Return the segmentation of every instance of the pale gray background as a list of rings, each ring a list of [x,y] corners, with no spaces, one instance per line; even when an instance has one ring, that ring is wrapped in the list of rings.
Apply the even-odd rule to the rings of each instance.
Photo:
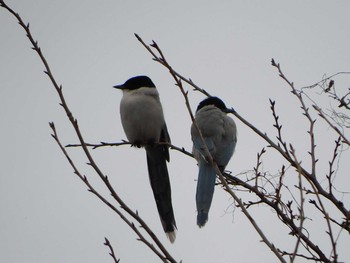
[[[189,1],[102,1],[32,0],[28,1],[5,1],[31,25],[31,29],[49,62],[57,81],[63,85],[65,96],[88,142],[119,141],[125,138],[119,119],[119,104],[121,92],[111,89],[113,85],[122,83],[129,77],[140,74],[149,75],[158,87],[173,143],[191,150],[191,142],[189,134],[190,120],[186,112],[183,99],[166,70],[151,60],[150,56],[132,34],[137,33],[148,43],[155,39],[174,67],[211,93],[220,97],[258,127],[274,136],[268,98],[276,99],[286,135],[295,145],[301,159],[308,156],[307,123],[300,115],[299,105],[270,63],[271,57],[281,63],[286,75],[299,87],[315,83],[321,79],[324,73],[328,75],[341,71],[349,71],[350,65],[349,1]],[[107,249],[103,244],[105,236],[109,238],[122,262],[158,262],[157,258],[143,245],[135,239],[135,235],[120,219],[90,193],[77,177],[72,174],[72,170],[51,137],[48,122],[54,121],[64,144],[78,142],[74,132],[58,103],[58,97],[43,70],[43,66],[13,16],[0,8],[0,100],[1,139],[0,206],[0,262],[12,263],[23,262],[112,262]],[[217,187],[208,223],[202,230],[195,225],[196,212],[194,200],[197,170],[195,161],[172,150],[169,168],[173,191],[173,200],[179,232],[174,246],[169,243],[162,231],[147,176],[144,151],[125,147],[93,150],[93,155],[120,195],[133,209],[137,210],[165,244],[174,257],[185,262],[273,262],[277,261],[238,209],[233,214],[232,199]],[[256,154],[266,144],[236,119],[239,131],[236,153],[227,168],[235,174],[252,169],[256,161]],[[286,248],[292,247],[287,229],[276,223],[275,215],[267,208],[262,206],[253,213],[270,239]],[[104,193],[108,193],[89,167],[84,165],[86,161],[79,148],[69,150],[81,170]],[[350,262],[349,239],[344,232],[339,239],[341,260]],[[349,191],[349,165],[340,168],[338,177],[341,191]],[[279,158],[267,158],[263,168],[277,173],[282,163]],[[324,169],[330,156],[328,145],[318,145],[318,154]],[[318,138],[328,139],[335,134],[320,122]],[[190,92],[193,109],[204,96]],[[329,248],[329,243],[323,232],[323,223],[318,237]],[[344,87],[350,87],[347,78],[336,83]],[[344,195],[344,202],[349,206],[349,195]],[[346,152],[342,158],[350,158]]]

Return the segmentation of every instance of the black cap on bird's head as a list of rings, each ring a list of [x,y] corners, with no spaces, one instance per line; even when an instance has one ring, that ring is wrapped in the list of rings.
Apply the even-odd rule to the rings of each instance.
[[[135,76],[135,77],[128,79],[125,83],[121,85],[116,85],[112,87],[119,89],[134,90],[143,87],[155,88],[155,86],[151,79],[149,77],[145,76]]]
[[[222,100],[220,98],[216,97],[208,97],[200,102],[198,106],[196,111],[198,111],[204,107],[207,106],[212,105],[216,107],[227,114],[228,110],[226,106]]]

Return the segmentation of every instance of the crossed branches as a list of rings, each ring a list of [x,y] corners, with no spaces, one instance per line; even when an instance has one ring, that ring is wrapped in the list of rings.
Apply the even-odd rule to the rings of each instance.
[[[49,123],[53,133],[52,135],[73,169],[75,174],[78,176],[87,187],[90,192],[97,196],[101,201],[115,212],[136,234],[139,240],[145,244],[151,250],[164,262],[177,262],[171,255],[162,243],[153,232],[144,220],[140,216],[137,211],[133,211],[123,200],[117,193],[109,181],[108,176],[104,174],[95,161],[84,139],[79,127],[78,122],[71,111],[64,97],[62,86],[57,84],[57,82],[38,44],[34,39],[29,28],[29,23],[25,24],[18,13],[12,10],[4,1],[0,1],[0,5],[9,11],[13,15],[15,16],[19,24],[25,31],[28,38],[32,45],[32,49],[37,53],[44,66],[45,70],[44,72],[49,78],[60,99],[60,104],[64,110],[75,132],[80,143],[80,145],[88,161],[88,165],[90,165],[109,191],[116,204],[111,203],[96,190],[89,182],[86,176],[80,173],[74,162],[70,157],[64,146],[61,143],[57,131],[53,122]],[[135,227],[134,219],[142,228],[145,232],[141,232],[138,227]],[[126,215],[132,216],[130,220]],[[122,209],[118,208],[117,203]]]
[[[338,262],[338,257],[336,247],[336,240],[333,233],[331,222],[336,222],[337,225],[348,231],[348,227],[343,226],[349,224],[349,211],[339,199],[333,194],[332,190],[327,190],[323,188],[318,179],[316,173],[316,167],[318,160],[316,157],[315,126],[316,121],[311,115],[302,95],[287,78],[282,71],[279,64],[272,60],[272,66],[276,68],[280,76],[288,85],[291,89],[292,94],[298,99],[302,110],[309,123],[310,149],[309,154],[311,158],[311,169],[309,170],[301,165],[297,159],[296,152],[293,146],[286,143],[282,136],[282,125],[279,124],[279,119],[275,110],[275,102],[270,100],[272,112],[275,122],[274,126],[277,130],[277,136],[278,142],[276,143],[267,135],[251,124],[236,111],[232,109],[231,112],[235,116],[267,142],[268,146],[276,150],[296,171],[298,175],[298,184],[296,188],[299,189],[299,194],[298,215],[292,210],[292,202],[284,203],[281,198],[282,179],[284,175],[284,168],[282,168],[281,179],[275,189],[276,196],[267,195],[265,189],[257,186],[257,175],[255,178],[255,187],[229,174],[225,173],[223,179],[218,172],[221,183],[226,191],[232,196],[248,219],[252,224],[265,243],[273,252],[281,262],[285,262],[281,255],[289,255],[292,263],[296,257],[310,258],[309,257],[298,253],[300,243],[311,255],[311,259],[323,262]],[[291,234],[297,237],[295,248],[292,253],[277,251],[272,243],[271,244],[259,228],[251,218],[247,210],[243,209],[244,205],[241,201],[233,192],[228,190],[228,183],[235,185],[239,185],[251,191],[260,199],[257,203],[265,203],[275,211],[280,219],[286,226],[292,230]],[[308,201],[315,205],[325,218],[332,247],[332,255],[329,259],[317,244],[311,240],[307,232],[303,227],[305,218],[304,207],[306,193],[315,195],[317,199]],[[185,91],[181,83],[184,82],[191,86],[194,90],[202,93],[207,96],[211,96],[208,92],[202,89],[191,80],[186,78],[173,69],[165,57],[163,53],[155,41],[149,46],[135,33],[136,37],[152,56],[153,60],[159,63],[167,69],[184,96],[186,105],[193,122],[194,119],[188,101],[188,91]],[[344,215],[344,221],[341,223],[330,217],[324,204],[324,198],[330,202]],[[256,175],[260,161],[259,160],[264,151],[262,151],[258,156]],[[302,185],[305,179],[311,188],[307,189]],[[336,156],[338,145],[335,150],[331,163],[334,163]],[[253,202],[250,202],[247,207],[251,206]],[[296,219],[300,221],[298,225]]]
[[[241,210],[266,245],[280,262],[293,262],[298,258],[322,262],[338,262],[337,234],[343,231],[350,234],[350,211],[338,197],[333,184],[333,180],[336,173],[334,167],[340,157],[339,153],[344,145],[350,146],[350,139],[316,103],[312,103],[311,109],[305,100],[303,89],[299,90],[288,79],[283,72],[279,64],[272,59],[271,63],[297,100],[302,112],[308,123],[310,167],[306,167],[298,158],[296,148],[284,139],[282,125],[277,112],[276,102],[270,99],[270,106],[274,122],[273,126],[276,130],[276,138],[272,138],[252,124],[232,108],[230,112],[265,142],[268,149],[272,149],[281,156],[285,163],[281,167],[276,181],[269,172],[262,171],[262,165],[264,157],[268,152],[265,147],[257,154],[257,160],[251,174],[244,180],[227,172],[223,173],[216,167],[219,182]],[[18,13],[12,10],[4,1],[0,0],[0,5],[13,15],[20,25],[24,29],[33,49],[39,57],[45,69],[44,73],[48,76],[60,100],[60,103],[80,143],[63,146],[61,142],[55,125],[51,121],[52,136],[72,168],[75,174],[97,198],[116,213],[130,228],[136,235],[138,240],[145,244],[162,262],[177,262],[139,214],[128,206],[114,189],[109,180],[95,161],[90,150],[105,147],[131,145],[126,141],[115,143],[102,142],[95,144],[86,142],[78,124],[65,99],[62,86],[58,84],[38,44],[34,39],[29,28],[29,23],[25,24]],[[261,227],[248,211],[259,204],[263,204],[275,212],[277,220],[281,221],[289,230],[291,235],[295,238],[294,248],[288,252],[272,243]],[[329,162],[329,169],[326,173],[326,187],[321,183],[320,176],[317,172],[318,162],[316,147],[316,119],[311,112],[312,111],[329,125],[337,136],[333,152]],[[189,101],[189,94],[184,85],[190,86],[194,92],[199,92],[206,96],[211,96],[208,92],[197,85],[189,78],[185,77],[173,69],[160,48],[154,40],[149,46],[135,33],[136,38],[151,55],[153,60],[167,69],[183,96],[187,109],[192,121],[196,125]],[[307,215],[306,207],[307,203],[316,208],[326,223],[326,232],[329,237],[331,254],[327,256],[324,250],[318,242],[310,236],[305,226]],[[80,147],[85,155],[89,165],[104,184],[113,198],[112,202],[97,191],[84,174],[81,173],[67,151],[67,147]],[[322,90],[340,103],[339,107],[349,110],[350,106],[349,93],[340,98],[334,89],[334,82],[329,81],[327,87]],[[297,183],[292,187],[286,185],[285,180],[288,173],[294,173]],[[189,157],[193,157],[191,153],[183,148],[169,143],[171,149],[181,152]],[[107,237],[104,243],[109,249],[114,262],[119,262]],[[246,190],[249,194],[249,201],[242,200],[236,192]],[[329,206],[342,216],[340,220],[338,216],[329,213]],[[319,86],[326,82],[319,82],[306,88],[311,88]],[[331,80],[337,73],[326,79],[325,81]],[[211,158],[212,165],[216,166]],[[286,197],[288,193],[291,198]]]

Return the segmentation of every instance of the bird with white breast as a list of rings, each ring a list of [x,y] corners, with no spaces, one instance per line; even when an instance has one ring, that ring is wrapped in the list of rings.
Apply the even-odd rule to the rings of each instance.
[[[146,76],[137,76],[127,80],[124,84],[113,87],[123,91],[123,96],[120,103],[120,113],[122,125],[127,138],[133,146],[144,147],[146,151],[149,178],[158,211],[163,228],[169,239],[173,243],[176,237],[176,224],[172,205],[170,181],[166,163],[169,159],[169,151],[167,143],[171,143],[164,117],[162,106],[159,98],[159,94],[154,84],[150,78]]]

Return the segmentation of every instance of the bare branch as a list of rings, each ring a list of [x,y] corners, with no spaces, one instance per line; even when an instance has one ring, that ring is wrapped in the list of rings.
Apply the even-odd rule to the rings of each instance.
[[[87,158],[89,163],[99,177],[103,182],[110,192],[113,198],[119,203],[123,210],[137,221],[155,243],[157,247],[147,241],[134,225],[132,222],[128,221],[126,217],[114,206],[101,196],[90,184],[85,176],[80,175],[73,162],[68,155],[61,143],[59,142],[54,124],[52,122],[50,125],[54,133],[53,136],[73,168],[75,172],[84,183],[88,186],[89,190],[93,193],[102,201],[117,213],[122,219],[125,222],[131,227],[134,232],[136,232],[142,242],[146,244],[163,262],[176,262],[160,241],[138,214],[138,213],[131,210],[115,191],[109,181],[107,176],[105,176],[95,162],[88,148],[79,127],[77,119],[73,115],[68,106],[64,97],[62,86],[58,85],[44,56],[38,44],[34,39],[29,28],[29,23],[26,25],[18,13],[14,12],[3,0],[0,4],[13,15],[15,16],[20,26],[24,29],[29,40],[33,46],[32,48],[38,55],[43,64],[45,69],[44,71],[48,76],[60,99],[60,104],[63,108],[69,120],[73,127],[78,138],[84,153]]]
[[[297,159],[294,148],[291,145],[291,153],[295,161],[295,162],[299,164],[297,168],[298,178],[298,185],[300,196],[299,216],[299,222],[300,220],[299,228],[300,233],[303,230],[304,220],[305,222],[304,205],[305,200],[304,198],[302,181],[302,177],[300,163]],[[291,263],[294,262],[297,255],[298,254],[299,246],[302,240],[300,235],[297,235],[297,239],[294,250],[293,254],[291,256]]]
[[[345,114],[339,111],[333,111],[329,114],[320,107],[307,94],[307,90],[317,87],[321,87],[321,94],[326,94],[337,103],[339,108],[343,111],[350,109],[350,89],[340,95],[336,88],[334,77],[340,74],[350,74],[350,72],[339,72],[312,85],[298,90],[283,72],[279,64],[272,59],[271,63],[277,70],[280,77],[285,81],[291,92],[297,99],[302,115],[306,118],[309,146],[308,151],[311,165],[306,166],[297,155],[297,150],[283,136],[282,123],[278,115],[275,101],[270,98],[270,106],[274,123],[272,124],[277,134],[275,138],[270,137],[247,120],[232,108],[230,112],[245,125],[266,142],[267,146],[257,153],[256,162],[251,169],[244,173],[246,178],[234,176],[230,173],[221,173],[210,154],[207,148],[205,149],[208,160],[216,169],[220,183],[225,191],[230,195],[257,232],[259,236],[280,262],[286,262],[287,257],[291,263],[301,259],[311,260],[317,262],[338,263],[338,252],[337,244],[340,234],[344,229],[350,234],[350,211],[336,195],[336,188],[333,184],[337,170],[336,166],[339,161],[344,144],[350,146],[350,141],[344,130],[350,127],[350,118]],[[52,130],[52,136],[76,174],[91,192],[118,215],[134,232],[138,240],[144,243],[162,262],[176,262],[164,246],[137,212],[132,210],[115,191],[110,183],[108,178],[99,168],[92,157],[91,150],[104,147],[115,147],[132,144],[124,140],[116,143],[101,142],[94,144],[85,142],[77,121],[68,106],[64,97],[62,86],[57,83],[45,58],[38,44],[31,35],[29,24],[25,24],[19,15],[6,5],[4,1],[0,0],[0,5],[11,13],[25,31],[34,51],[38,54],[44,66],[44,73],[48,76],[60,99],[59,103],[64,110],[78,138],[78,143],[63,146],[58,136],[54,123],[49,123]],[[252,209],[259,207],[258,204],[262,204],[275,212],[277,219],[281,221],[294,239],[295,243],[289,252],[276,247],[268,238],[261,227],[251,215]],[[189,91],[184,88],[186,84],[206,96],[211,96],[208,92],[197,85],[189,78],[183,76],[173,69],[161,49],[154,40],[151,45],[146,45],[139,36],[135,34],[137,39],[151,55],[153,60],[165,67],[169,72],[183,96],[185,104],[193,124],[197,129],[204,145],[206,145],[194,117],[190,104]],[[320,118],[325,121],[338,136],[327,166],[325,173],[320,173],[318,163],[316,147],[316,121]],[[87,158],[87,162],[102,181],[113,198],[111,202],[94,189],[85,175],[81,174],[74,162],[69,155],[67,148],[77,147],[81,148]],[[324,230],[329,240],[328,246],[329,251],[320,245],[306,227],[313,218],[308,218],[307,207],[315,208],[318,216],[322,217],[325,223]],[[283,163],[278,166],[281,170],[274,172],[264,170],[263,161],[270,148],[276,151],[282,158]],[[172,149],[193,158],[192,154],[183,147],[167,144]],[[119,262],[109,241],[106,237],[105,242],[115,263]],[[244,192],[250,195],[247,200],[243,200],[236,194]],[[310,204],[305,203],[306,196],[313,196],[308,200]],[[312,107],[308,108],[309,103],[305,98],[310,99]],[[295,184],[289,184],[290,180],[294,180]],[[142,228],[134,226],[138,223]]]
[[[103,147],[116,147],[126,145],[132,145],[131,143],[124,140],[123,141],[119,143],[101,142],[98,144],[90,143],[86,143],[86,146],[91,147],[93,148],[91,149],[95,149]],[[188,156],[193,158],[193,155],[183,147],[179,147],[167,142],[161,142],[158,144],[166,144],[170,149],[175,150],[184,154]],[[69,144],[65,146],[68,147],[82,147],[82,145],[80,144]]]
[[[112,246],[107,238],[105,236],[105,241],[104,245],[105,245],[110,249],[110,253],[109,253],[110,255],[113,259],[115,263],[119,263],[120,261],[120,260],[116,258],[113,247]]]
[[[183,95],[188,112],[191,118],[193,124],[197,130],[202,141],[202,145],[204,145],[205,155],[208,156],[208,160],[215,168],[220,180],[223,185],[225,189],[234,199],[238,204],[244,214],[249,220],[264,242],[271,250],[276,256],[280,262],[286,262],[280,254],[276,248],[267,238],[248,211],[245,207],[243,203],[231,189],[228,184],[217,165],[214,161],[203,138],[201,131],[198,126],[195,120],[194,115],[191,109],[188,98],[188,94],[183,88],[181,80],[184,80],[185,78],[177,74],[168,63],[161,50],[157,44],[153,41],[154,42],[150,45],[159,53],[159,57],[148,47],[138,35],[135,35],[137,38],[146,48],[152,55],[155,60],[160,63],[167,68],[174,79],[181,92]],[[208,96],[209,94],[203,90],[196,86],[195,85],[195,90],[201,91],[204,94]],[[192,83],[192,81],[185,81],[188,83]]]
[[[350,141],[349,139],[345,137],[344,133],[343,133],[334,125],[331,122],[326,116],[321,108],[315,105],[313,105],[313,108],[318,112],[320,117],[325,120],[332,129],[342,138],[343,142],[350,146]]]
[[[135,227],[134,223],[127,218],[118,208],[111,203],[98,192],[90,183],[85,175],[82,175],[75,165],[73,161],[70,157],[65,148],[61,143],[58,136],[55,126],[51,121],[50,126],[53,131],[52,137],[54,138],[58,145],[61,150],[74,170],[74,174],[76,174],[83,182],[87,186],[89,191],[95,195],[105,204],[118,214],[123,221],[137,234],[139,240],[143,242],[147,246],[160,258],[165,262],[176,262],[167,252],[163,246],[159,249],[164,253],[164,255],[160,252],[148,241],[146,239],[139,230]],[[132,217],[136,219],[151,237],[154,241],[154,239],[158,240],[153,232],[149,229],[148,225],[144,222],[137,212],[133,212],[130,208],[126,206],[126,204],[120,202],[121,198],[118,202],[124,210],[126,210]],[[104,176],[104,182],[109,184],[108,176]],[[166,251],[165,254],[163,250]]]
[[[115,143],[101,142],[98,144],[88,143],[84,144],[89,147],[92,147],[92,149],[97,149],[97,148],[109,146],[110,147],[116,147],[126,145],[132,146],[130,145],[132,144],[124,140],[123,141],[119,143]],[[70,148],[71,147],[82,147],[82,144],[69,144],[64,147],[66,147]]]

